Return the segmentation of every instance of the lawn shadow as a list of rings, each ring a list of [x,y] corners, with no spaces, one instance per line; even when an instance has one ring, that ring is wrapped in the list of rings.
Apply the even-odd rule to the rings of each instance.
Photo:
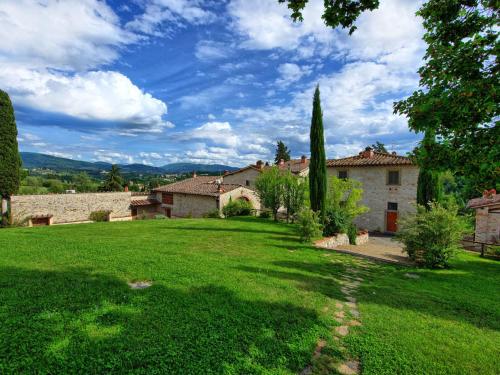
[[[214,373],[300,372],[309,361],[319,333],[328,329],[313,310],[286,303],[274,303],[257,300],[244,300],[228,289],[212,285],[181,290],[157,284],[143,290],[131,290],[124,281],[104,274],[95,274],[86,269],[74,269],[62,271],[44,271],[15,268],[0,269],[0,344],[0,369],[8,373],[131,373]]]

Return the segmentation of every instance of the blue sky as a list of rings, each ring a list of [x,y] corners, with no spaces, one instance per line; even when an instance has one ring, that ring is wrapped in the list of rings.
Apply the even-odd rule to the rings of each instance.
[[[420,137],[408,131],[406,119],[392,114],[392,102],[410,94],[418,85],[417,71],[424,53],[421,20],[414,15],[419,3],[413,0],[382,0],[380,9],[363,15],[357,22],[358,30],[350,37],[344,30],[333,30],[322,24],[323,0],[311,0],[305,11],[303,23],[292,23],[287,8],[276,0],[138,0],[131,1],[64,0],[1,0],[0,7],[0,87],[9,93],[16,109],[20,149],[85,160],[160,165],[175,162],[221,163],[242,166],[260,159],[272,161],[276,140],[281,139],[290,147],[293,156],[307,155],[312,96],[316,83],[321,87],[327,154],[331,158],[356,154],[367,145],[379,140],[400,154],[411,150]]]

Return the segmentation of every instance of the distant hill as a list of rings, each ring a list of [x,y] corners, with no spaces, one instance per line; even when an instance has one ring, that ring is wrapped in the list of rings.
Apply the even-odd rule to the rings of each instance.
[[[91,175],[97,175],[111,168],[111,164],[104,162],[94,162],[82,161],[52,156],[44,154],[29,152],[20,152],[23,163],[23,167],[29,169],[49,169],[58,172],[86,172]],[[216,164],[176,163],[168,164],[162,167],[155,167],[142,164],[124,164],[119,166],[123,173],[138,174],[170,174],[187,173],[195,171],[199,173],[221,173],[227,170],[232,171],[239,169],[234,167]]]

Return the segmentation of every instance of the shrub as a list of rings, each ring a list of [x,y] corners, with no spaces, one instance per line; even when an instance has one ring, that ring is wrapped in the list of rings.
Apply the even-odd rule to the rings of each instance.
[[[428,210],[423,206],[417,206],[417,212],[401,220],[396,238],[402,241],[405,247],[404,249],[410,257],[418,263],[430,268],[440,268],[447,267],[450,259],[455,253],[460,246],[460,242],[466,233],[470,232],[466,218],[457,215],[458,209],[456,205],[445,207],[437,203],[431,203]]]
[[[154,219],[159,220],[163,220],[168,218],[166,216],[162,214],[157,214],[159,215],[155,215],[154,218]]]
[[[338,233],[346,233],[348,230],[351,220],[351,219],[345,210],[330,208],[326,212],[323,233],[324,236],[331,236]]]
[[[271,212],[266,210],[265,211],[261,211],[259,215],[259,217],[265,219],[269,219],[271,216]]]
[[[104,222],[109,221],[110,211],[102,210],[98,211],[95,211],[91,213],[89,218],[91,221],[98,222]]]
[[[211,211],[210,211],[204,214],[203,217],[206,218],[219,218],[221,217],[220,213],[218,209],[216,209]]]
[[[252,206],[250,202],[247,201],[242,199],[237,199],[239,200],[231,201],[223,207],[223,214],[225,217],[240,216],[246,216],[250,215],[252,210]]]
[[[321,235],[321,226],[319,222],[318,214],[313,211],[309,208],[302,208],[297,215],[298,231],[301,241],[306,242],[310,242],[312,238],[317,237]]]
[[[348,234],[350,244],[355,245],[356,245],[357,237],[358,230],[355,224],[351,223],[348,227],[347,232],[347,236]]]

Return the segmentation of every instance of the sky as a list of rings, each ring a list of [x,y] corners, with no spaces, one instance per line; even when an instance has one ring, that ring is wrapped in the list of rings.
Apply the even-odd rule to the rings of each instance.
[[[329,28],[322,23],[323,0],[310,0],[304,12],[304,22],[294,23],[286,6],[275,0],[60,0],[0,0],[0,88],[8,92],[14,105],[21,151],[29,151],[82,160],[122,163],[140,163],[159,166],[175,162],[218,163],[241,166],[260,160],[273,160],[276,140],[284,140],[294,157],[309,155],[309,132],[314,88],[320,85],[327,157],[335,158],[353,155],[379,140],[390,150],[403,154],[413,148],[422,136],[409,132],[405,118],[393,114],[393,102],[407,96],[418,88],[418,70],[425,52],[421,19],[415,16],[420,0],[381,0],[380,9],[362,14],[356,23],[358,28],[350,37],[345,30]]]

